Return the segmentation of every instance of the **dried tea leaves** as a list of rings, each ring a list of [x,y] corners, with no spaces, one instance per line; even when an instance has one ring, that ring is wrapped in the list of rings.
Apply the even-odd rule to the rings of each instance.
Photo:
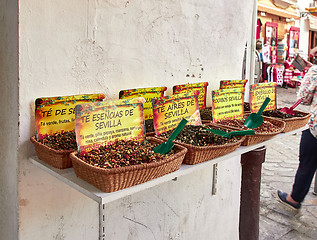
[[[233,136],[233,137],[228,138],[224,137],[214,134],[209,131],[203,129],[210,128],[211,130],[211,127],[207,126],[202,126],[186,125],[182,131],[180,133],[175,140],[181,142],[197,146],[205,146],[222,145],[238,141],[238,138]],[[170,130],[170,131],[164,133],[159,136],[161,137],[168,138],[172,132],[174,130]]]
[[[41,140],[39,140],[39,142],[53,149],[58,150],[73,150],[75,151],[77,149],[76,138],[75,132],[71,131],[67,131],[65,132],[52,134],[45,137]]]
[[[255,131],[255,133],[272,133],[277,132],[281,129],[279,127],[275,125],[268,121],[264,120],[264,121],[260,127],[254,129]],[[245,120],[235,119],[233,120],[224,120],[217,122],[220,124],[232,127],[238,128],[244,130],[250,129],[244,126],[243,125]]]
[[[87,163],[96,167],[105,168],[107,169],[116,168],[140,164],[144,164],[161,161],[168,156],[176,152],[172,151],[168,155],[163,155],[158,153],[154,153],[153,149],[159,144],[155,144],[147,142],[141,142],[129,140],[128,141],[122,140],[118,140],[108,145],[99,147],[99,149],[94,149],[90,151],[86,154],[78,157]]]
[[[261,114],[268,117],[274,117],[284,119],[292,118],[297,117],[303,117],[304,115],[298,112],[294,111],[295,114],[293,115],[278,111],[279,110],[269,110],[271,111],[266,111]]]

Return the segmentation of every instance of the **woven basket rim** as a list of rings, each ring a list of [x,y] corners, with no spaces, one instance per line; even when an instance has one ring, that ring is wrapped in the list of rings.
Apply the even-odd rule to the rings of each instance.
[[[36,140],[36,136],[35,135],[31,137],[30,138],[31,142],[44,148],[49,151],[53,152],[57,154],[63,154],[75,152],[77,150],[57,150],[49,147]]]
[[[156,132],[155,134],[155,131],[151,131],[153,132],[148,132],[146,133],[146,137],[151,137],[155,136]]]
[[[113,168],[109,169],[104,168],[96,167],[85,162],[76,156],[77,152],[72,152],[70,155],[71,159],[75,161],[79,164],[89,168],[90,169],[95,172],[100,172],[106,175],[116,174],[125,172],[129,172],[143,169],[156,167],[172,161],[176,158],[177,158],[187,153],[188,150],[184,147],[176,143],[174,147],[176,147],[180,149],[181,150],[171,156],[164,159],[162,161],[149,163],[134,165],[117,168]],[[147,140],[149,141],[160,142],[164,142],[160,139],[159,139],[152,137],[148,137]]]
[[[245,136],[243,136],[237,141],[233,143],[229,143],[220,145],[204,146],[197,146],[181,142],[175,141],[173,141],[173,142],[181,144],[186,147],[188,147],[192,149],[202,150],[215,149],[220,149],[232,147],[240,144],[245,140]]]

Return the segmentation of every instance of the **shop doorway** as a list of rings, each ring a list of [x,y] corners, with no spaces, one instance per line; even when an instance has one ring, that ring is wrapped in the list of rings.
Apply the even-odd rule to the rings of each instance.
[[[309,31],[309,46],[308,53],[310,50],[311,49],[317,46],[317,32],[315,31]],[[316,64],[316,60],[315,60],[312,58],[310,58],[310,62],[314,63],[315,64]]]

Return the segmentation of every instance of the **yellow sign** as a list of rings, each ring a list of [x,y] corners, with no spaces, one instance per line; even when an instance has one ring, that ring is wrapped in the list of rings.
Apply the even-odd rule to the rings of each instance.
[[[207,90],[208,82],[204,82],[200,83],[196,83],[179,85],[175,85],[173,88],[173,94],[187,93],[190,92],[198,90],[199,92],[198,99],[199,105],[199,109],[205,109],[206,107],[206,102]]]
[[[244,89],[246,84],[248,80],[244,79],[242,80],[221,80],[220,83],[220,89],[225,89],[238,88],[242,88]]]
[[[215,91],[212,91],[212,112],[213,122],[217,122],[221,120],[243,119],[243,115],[244,111],[243,107],[244,97],[244,89],[242,88],[235,88],[233,89],[223,89]]]
[[[175,94],[175,95],[157,98],[152,100],[153,110],[153,118],[154,128],[157,135],[168,131],[175,128],[182,119],[183,118],[188,119],[188,124],[195,125],[201,125],[200,113],[199,112],[198,97],[199,91],[189,93]]]
[[[119,98],[121,99],[128,98],[142,97],[145,99],[144,108],[144,118],[145,120],[149,119],[153,119],[153,113],[151,100],[154,98],[160,97],[164,96],[164,91],[168,90],[167,89],[166,87],[155,87],[151,88],[141,88],[125,90],[121,90],[119,94]]]
[[[125,99],[119,100],[77,105],[75,108],[76,140],[80,154],[82,155],[93,149],[94,149],[120,139],[123,140],[129,140],[144,141],[145,137],[144,114],[143,110],[144,98],[133,98],[129,99]]]
[[[88,94],[84,95],[79,95],[65,96],[45,98],[40,98],[36,99],[35,104],[35,110],[36,132],[37,140],[42,140],[45,136],[66,131],[74,131],[75,127],[75,123],[74,122],[75,118],[74,109],[77,104],[83,103],[100,101],[105,98],[105,94]]]
[[[257,112],[260,108],[266,97],[269,97],[271,100],[265,109],[265,111],[274,110],[277,108],[276,103],[276,88],[277,84],[275,82],[271,82],[269,83],[260,83],[251,85],[250,90],[250,106],[251,112]]]

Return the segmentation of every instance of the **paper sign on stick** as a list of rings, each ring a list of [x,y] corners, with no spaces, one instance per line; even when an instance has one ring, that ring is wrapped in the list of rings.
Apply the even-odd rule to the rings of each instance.
[[[194,91],[199,90],[198,100],[199,102],[199,109],[205,109],[206,107],[206,102],[207,90],[208,82],[203,82],[199,83],[195,83],[189,84],[177,85],[173,86],[173,94],[176,94],[190,92]]]
[[[242,80],[221,80],[220,83],[220,89],[239,88],[245,88],[245,86],[248,80],[244,79]]]
[[[74,131],[75,127],[75,118],[74,109],[77,104],[91,102],[101,101],[105,98],[105,94],[88,94],[84,95],[76,95],[55,97],[41,98],[37,98],[35,102],[35,112],[36,130],[36,134],[37,140],[42,140],[45,136],[66,131]]]
[[[201,125],[200,113],[199,112],[198,97],[199,91],[194,92],[188,93],[177,94],[170,96],[163,97],[152,99],[153,111],[153,118],[154,128],[157,135],[168,131],[175,128],[182,119],[183,117],[189,121],[188,124],[195,125]]]
[[[80,104],[75,107],[76,139],[80,156],[91,150],[110,143],[117,140],[126,140],[145,141],[144,111],[143,110],[144,98],[132,98],[130,99],[126,99],[111,101],[107,101],[88,104]]]
[[[262,83],[254,84],[250,86],[250,108],[252,113],[257,112],[260,108],[266,97],[269,97],[271,100],[265,109],[265,111],[271,110],[275,110],[277,106],[276,105],[276,88],[277,84],[275,82],[272,82],[268,83]]]
[[[236,88],[232,89],[221,89],[216,91],[212,91],[212,112],[213,122],[217,122],[221,120],[243,119],[244,107],[243,109],[244,93],[244,89],[242,88]]]
[[[141,88],[125,90],[121,90],[119,94],[119,99],[130,98],[141,97],[145,98],[144,109],[144,118],[145,120],[149,119],[153,119],[153,113],[151,100],[154,98],[160,97],[164,96],[164,91],[166,91],[168,87],[155,87],[151,88]]]

